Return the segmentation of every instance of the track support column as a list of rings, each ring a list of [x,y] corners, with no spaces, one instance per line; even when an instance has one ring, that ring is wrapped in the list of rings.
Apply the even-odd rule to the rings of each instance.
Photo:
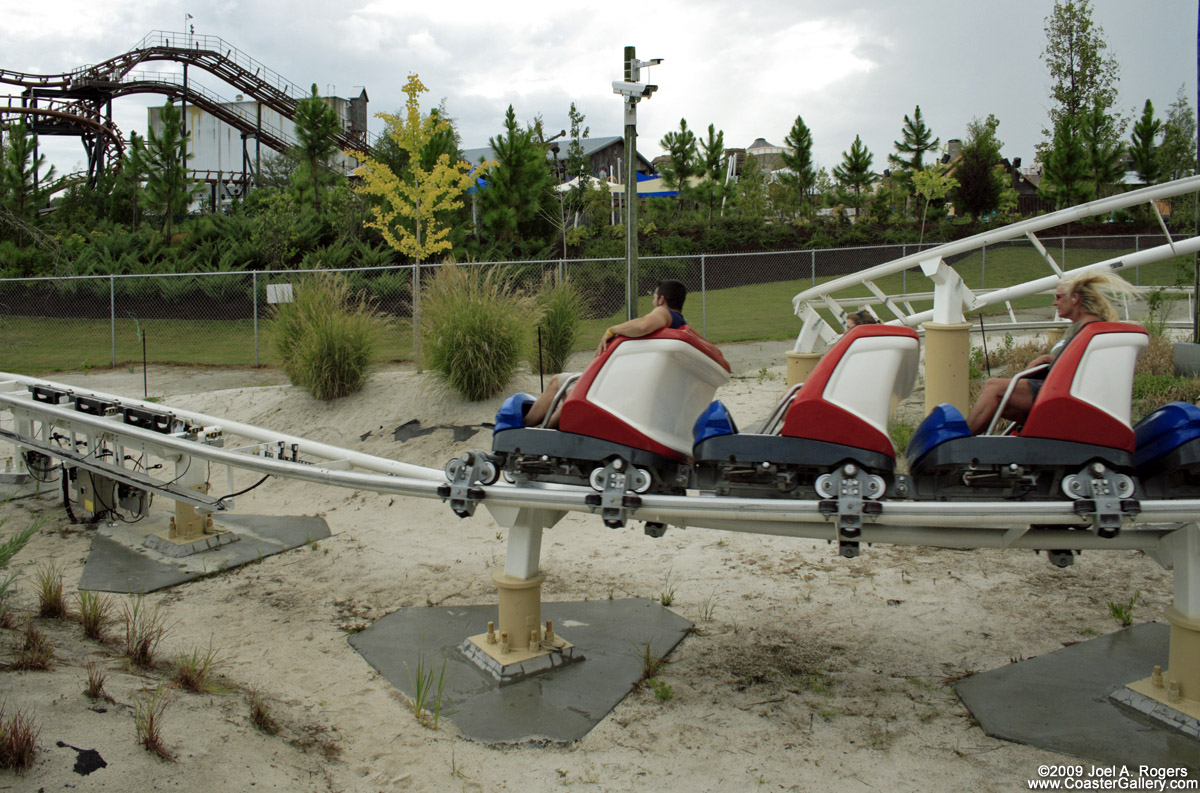
[[[1166,670],[1156,669],[1152,677],[1129,684],[1128,688],[1162,703],[1194,719],[1200,719],[1200,525],[1191,524],[1165,537],[1162,541],[1163,553],[1174,571],[1174,604],[1166,608],[1165,615],[1170,627],[1168,666]]]
[[[561,511],[532,508],[491,508],[492,516],[502,525],[508,526],[508,542],[504,571],[493,574],[493,580],[499,591],[499,634],[508,636],[508,646],[514,650],[532,650],[530,643],[532,631],[541,629],[540,593],[545,576],[539,572],[542,531],[556,524],[566,513]]]
[[[925,411],[927,415],[938,404],[951,403],[965,415],[969,409],[969,359],[970,355],[969,332],[972,325],[964,321],[963,304],[974,298],[958,274],[939,257],[920,262],[923,273],[934,282],[934,299],[933,320],[922,325],[925,332]]]

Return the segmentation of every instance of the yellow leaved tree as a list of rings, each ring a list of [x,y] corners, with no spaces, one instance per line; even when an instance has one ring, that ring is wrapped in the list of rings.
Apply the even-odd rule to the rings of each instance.
[[[408,155],[403,173],[397,174],[385,163],[361,153],[351,153],[363,163],[354,172],[363,180],[358,192],[377,198],[365,227],[378,229],[389,246],[414,261],[413,295],[414,353],[420,362],[420,265],[432,255],[450,250],[449,227],[439,222],[439,214],[462,207],[462,196],[493,163],[474,165],[444,152],[430,165],[425,164],[423,154],[432,138],[450,129],[450,124],[435,113],[423,115],[420,108],[420,95],[428,91],[417,74],[410,74],[403,90],[407,97],[404,114],[379,113],[375,115],[386,122],[385,134]]]

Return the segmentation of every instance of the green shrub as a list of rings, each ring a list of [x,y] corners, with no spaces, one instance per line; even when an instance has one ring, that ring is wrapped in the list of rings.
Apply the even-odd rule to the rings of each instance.
[[[363,296],[354,297],[341,274],[321,274],[295,284],[293,302],[276,304],[267,332],[287,374],[292,383],[305,389],[318,399],[328,400],[354,393],[362,388],[368,376],[371,358],[385,326],[373,305]]]
[[[567,360],[573,350],[578,334],[579,324],[584,312],[584,301],[579,291],[565,278],[555,283],[551,277],[546,277],[536,301],[541,317],[539,322],[541,349],[537,348],[536,339],[530,362],[533,372],[557,373],[565,370]]]
[[[427,281],[422,293],[421,337],[424,349],[424,363],[457,393],[472,401],[486,399],[498,393],[512,377],[525,352],[532,311],[530,300],[516,292],[506,271],[501,268],[482,268],[444,265]]]

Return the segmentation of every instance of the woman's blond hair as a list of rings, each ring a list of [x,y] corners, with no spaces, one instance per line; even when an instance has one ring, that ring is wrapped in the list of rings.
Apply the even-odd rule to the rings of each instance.
[[[1140,291],[1123,278],[1108,272],[1086,272],[1072,277],[1064,278],[1061,283],[1068,290],[1068,294],[1079,295],[1081,308],[1085,313],[1093,315],[1104,321],[1117,321],[1119,317],[1113,302],[1125,298],[1135,298],[1140,296]]]

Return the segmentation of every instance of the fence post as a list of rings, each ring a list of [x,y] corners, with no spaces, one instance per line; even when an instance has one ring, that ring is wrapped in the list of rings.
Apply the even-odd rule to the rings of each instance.
[[[1066,236],[1060,238],[1060,255],[1061,259],[1059,264],[1061,268],[1065,271],[1067,268],[1065,253],[1065,244]]]
[[[811,285],[815,288],[815,259],[816,249],[810,251],[810,259],[811,281]]]
[[[1135,285],[1140,287],[1140,275],[1141,267],[1135,269]],[[1135,252],[1140,251],[1140,234],[1135,234]]]
[[[413,263],[413,279],[411,309],[413,328],[413,352],[414,360],[418,372],[421,371],[420,354],[421,350],[420,339],[420,261]]]
[[[706,257],[702,253],[700,258],[701,270],[701,290],[702,312],[702,336],[707,337],[706,316]]]
[[[260,365],[259,358],[258,312],[257,271],[252,271],[253,312],[253,327],[254,349],[254,364],[256,367]]]
[[[902,287],[901,291],[903,294],[907,294],[907,290],[906,281],[908,268],[906,267],[902,272]],[[907,244],[902,244],[902,258],[907,256]]]
[[[980,288],[981,290],[985,288],[986,260],[986,243],[982,245],[981,254],[981,271]]]
[[[110,317],[111,337],[112,359],[112,367],[116,368],[115,311],[115,277],[110,274]]]

